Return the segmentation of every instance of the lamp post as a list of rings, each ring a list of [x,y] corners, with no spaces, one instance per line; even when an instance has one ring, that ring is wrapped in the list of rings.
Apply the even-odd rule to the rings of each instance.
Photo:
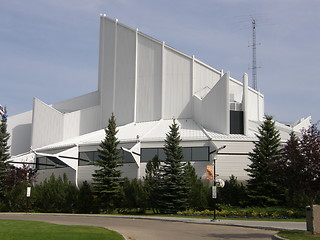
[[[216,175],[217,177],[216,170],[216,158],[214,155],[213,160],[213,181],[212,194],[212,198],[216,199],[217,197],[217,192]],[[227,147],[225,146],[227,145],[223,145],[223,146],[214,150],[210,152],[209,151],[209,155],[216,153],[214,154],[216,154],[221,150]],[[216,200],[214,200],[214,216],[212,220],[212,221],[216,221]]]

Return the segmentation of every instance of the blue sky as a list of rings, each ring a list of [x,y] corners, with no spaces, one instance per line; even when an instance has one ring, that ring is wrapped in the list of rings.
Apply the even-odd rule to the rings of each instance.
[[[248,45],[252,44],[251,15],[257,20],[257,52],[258,74],[258,87],[265,97],[265,112],[281,122],[294,122],[299,119],[311,115],[314,122],[320,119],[319,104],[320,100],[318,71],[320,67],[320,1],[316,0],[188,0],[159,0],[155,1],[141,0],[25,0],[0,0],[0,80],[1,86],[0,103],[8,108],[9,115],[14,115],[32,109],[33,96],[49,104],[75,97],[97,89],[99,26],[100,13],[104,13],[111,18],[117,18],[122,23],[151,36],[189,55],[194,55],[198,59],[219,70],[230,71],[232,77],[241,81],[243,73],[247,72],[251,80],[251,73],[252,51]]]

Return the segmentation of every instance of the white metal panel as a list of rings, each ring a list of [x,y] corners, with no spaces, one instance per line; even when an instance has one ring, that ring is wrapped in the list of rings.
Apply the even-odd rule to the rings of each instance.
[[[138,37],[138,54],[137,93],[137,116],[136,121],[139,122],[157,120],[161,119],[161,98],[162,90],[161,92],[162,69],[162,45],[158,42],[156,42],[151,39],[139,34]]]
[[[53,143],[58,142],[63,140],[63,126],[64,122],[62,113],[53,108],[37,99],[34,99],[33,112],[33,118],[32,141],[32,147],[35,148],[41,147]]]
[[[136,33],[130,29],[125,27],[121,25],[117,25],[117,37],[116,60],[116,76],[114,97],[115,99],[115,107],[114,112],[117,119],[117,124],[122,125],[134,121],[134,115],[135,93],[135,72],[136,50]]]
[[[185,56],[180,53],[175,51],[171,48],[165,47],[164,50],[164,73],[163,80],[165,81],[164,86],[164,99],[162,99],[164,107],[163,119],[182,118],[188,118],[192,117],[193,110],[192,101],[192,59]]]
[[[195,61],[194,66],[194,72],[193,89],[193,93],[196,94],[203,89],[207,88],[211,89],[219,80],[221,77],[220,73],[210,68],[204,64],[198,61]]]
[[[240,181],[248,180],[248,174],[244,169],[248,168],[248,166],[250,163],[250,161],[247,156],[243,155],[218,155],[216,162],[216,173],[219,174],[219,178],[221,178],[225,180],[228,180],[231,175],[234,175]]]
[[[9,116],[7,122],[7,130],[10,135],[10,137],[8,141],[8,146],[12,146],[10,148],[10,155],[17,155],[22,153],[27,152],[30,150],[31,143],[32,121],[32,111],[29,111],[24,113],[13,116]]]

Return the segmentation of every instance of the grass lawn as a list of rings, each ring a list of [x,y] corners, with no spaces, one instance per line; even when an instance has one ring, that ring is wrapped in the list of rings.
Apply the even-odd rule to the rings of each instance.
[[[118,233],[99,227],[79,226],[70,226],[53,224],[33,221],[9,220],[0,220],[0,240],[45,240],[57,240],[55,239],[64,240],[88,240],[86,239],[95,240],[121,240],[125,239]]]
[[[292,230],[283,230],[278,233],[278,236],[291,240],[315,240],[315,239],[319,240],[320,238],[320,234],[317,234],[313,235],[309,232],[304,231]]]

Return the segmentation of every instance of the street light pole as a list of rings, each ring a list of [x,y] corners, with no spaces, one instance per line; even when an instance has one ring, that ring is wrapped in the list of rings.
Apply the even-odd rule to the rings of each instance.
[[[213,160],[213,181],[212,194],[212,198],[214,198],[214,219],[213,217],[212,221],[216,221],[216,205],[217,193],[216,176],[217,176],[216,171],[216,158],[214,155]],[[210,152],[209,151],[209,155],[216,153],[214,154],[216,154],[221,150],[227,147],[225,146],[227,145],[223,145],[223,146],[214,150]]]

